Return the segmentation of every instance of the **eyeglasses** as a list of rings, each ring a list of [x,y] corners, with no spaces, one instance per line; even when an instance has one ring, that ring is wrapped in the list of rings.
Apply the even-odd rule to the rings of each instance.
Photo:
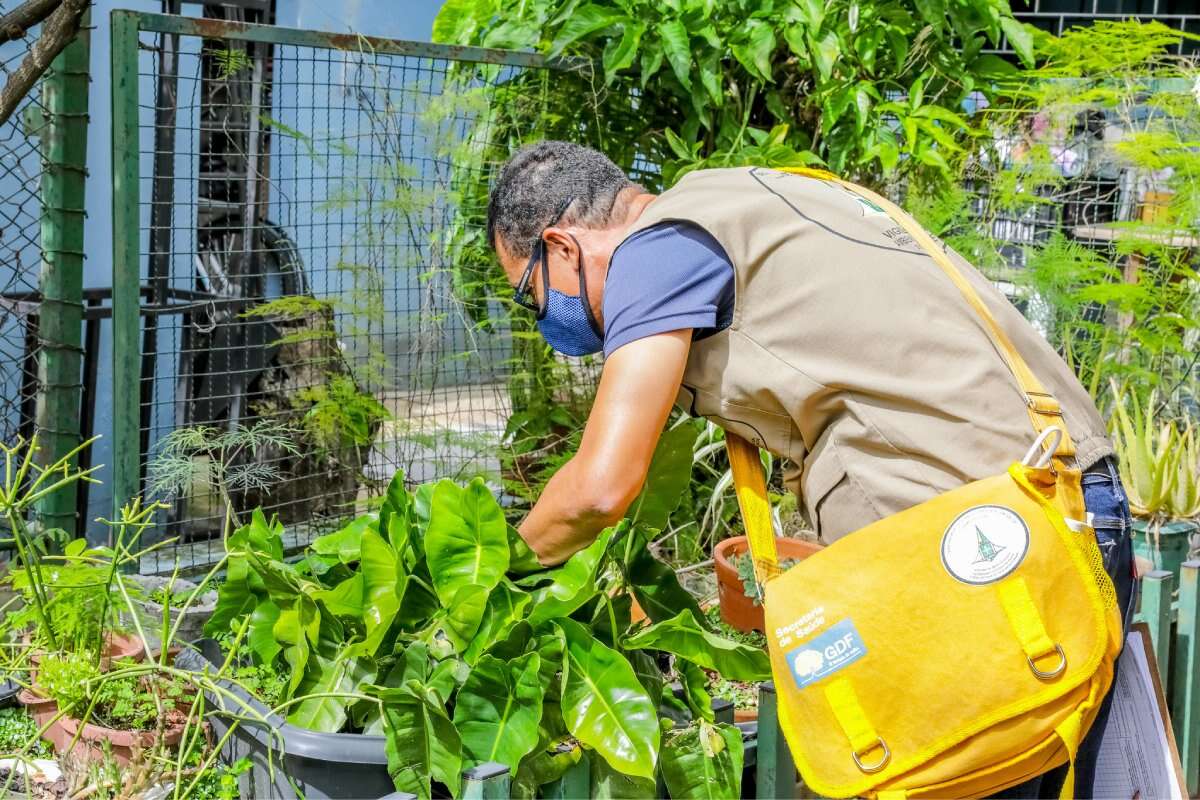
[[[546,229],[557,224],[562,216],[573,201],[574,197],[568,196],[557,208],[552,218],[543,228],[535,244],[528,263],[520,280],[514,290],[514,301],[520,306],[537,314],[541,314],[542,308],[534,296],[530,284],[534,269],[539,261],[543,264],[543,283],[548,282],[548,262],[545,243],[542,237]]]

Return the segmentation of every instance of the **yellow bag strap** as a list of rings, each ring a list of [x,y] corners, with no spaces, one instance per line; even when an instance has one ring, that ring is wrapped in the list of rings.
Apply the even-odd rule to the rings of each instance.
[[[740,436],[726,431],[726,445],[733,475],[735,490],[744,524],[757,582],[761,588],[779,572],[776,545],[766,484],[758,448]]]
[[[845,181],[826,171],[808,168],[781,168],[781,171],[833,182],[883,208],[925,251],[954,284],[984,323],[986,331],[1025,395],[1028,412],[1035,431],[1040,434],[1047,426],[1056,425],[1063,433],[1055,453],[1056,466],[1063,467],[1060,459],[1074,457],[1075,450],[1062,419],[1061,405],[1042,385],[967,279],[927,232],[891,201],[868,189]],[[767,492],[757,448],[738,435],[726,432],[726,443],[733,473],[734,483],[758,582],[762,586],[779,571]]]

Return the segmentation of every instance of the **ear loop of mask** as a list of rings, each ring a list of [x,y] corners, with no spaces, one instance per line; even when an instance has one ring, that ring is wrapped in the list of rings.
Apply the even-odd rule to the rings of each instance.
[[[576,237],[571,234],[567,234],[575,243],[578,255],[579,295],[590,328],[598,338],[603,339],[604,334],[593,312],[587,290],[586,275],[582,262],[582,248]],[[549,275],[548,250],[544,239],[539,239],[538,245],[541,249],[540,257],[543,289],[539,312],[536,318],[541,321],[547,313],[550,288]]]

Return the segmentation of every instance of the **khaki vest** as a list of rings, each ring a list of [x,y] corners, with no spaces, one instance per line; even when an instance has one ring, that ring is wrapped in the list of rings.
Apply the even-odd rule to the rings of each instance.
[[[997,474],[1023,455],[1035,437],[1021,390],[962,294],[898,224],[877,207],[833,183],[763,168],[732,168],[692,172],[648,206],[629,233],[666,221],[688,221],[708,231],[723,247],[734,267],[736,298],[732,324],[723,331],[693,342],[677,402],[687,412],[704,417],[789,460],[784,481],[801,497],[808,520],[826,542],[971,481]],[[946,248],[1040,380],[1059,399],[1083,469],[1113,452],[1093,403],[1066,364],[995,287],[959,255]]]

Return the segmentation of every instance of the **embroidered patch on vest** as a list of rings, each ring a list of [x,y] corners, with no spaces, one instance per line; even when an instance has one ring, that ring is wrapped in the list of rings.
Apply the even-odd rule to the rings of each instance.
[[[850,619],[844,619],[832,626],[819,636],[787,653],[786,657],[793,679],[801,689],[845,667],[866,655],[866,648],[857,630]]]
[[[965,584],[982,585],[999,581],[1011,573],[1020,565],[1029,549],[1030,531],[1024,520],[1012,509],[996,505],[979,505],[963,511],[948,526],[941,540],[941,558],[943,566],[952,577]]]

